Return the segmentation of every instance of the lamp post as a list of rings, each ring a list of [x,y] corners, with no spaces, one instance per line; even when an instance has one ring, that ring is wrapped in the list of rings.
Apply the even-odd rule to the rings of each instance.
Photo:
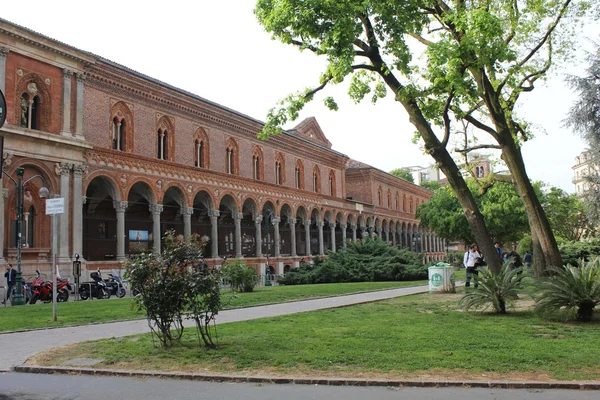
[[[266,243],[266,262],[267,264],[265,270],[265,286],[271,286],[270,276],[269,272],[269,252],[270,242],[269,221],[270,221],[273,214],[273,212],[269,211],[264,218],[265,233]]]
[[[10,305],[25,305],[25,299],[22,292],[23,290],[23,286],[21,266],[22,250],[22,221],[24,213],[23,206],[24,201],[23,196],[23,187],[34,178],[38,177],[43,179],[41,175],[35,175],[23,182],[24,168],[20,167],[16,169],[17,180],[16,180],[3,170],[2,172],[15,184],[17,191],[17,259],[16,292]],[[43,187],[39,191],[39,196],[42,198],[46,198],[49,196],[49,192],[47,188]]]

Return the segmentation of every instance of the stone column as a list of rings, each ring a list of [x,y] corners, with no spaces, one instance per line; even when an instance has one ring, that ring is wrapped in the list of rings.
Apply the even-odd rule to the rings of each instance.
[[[347,246],[347,235],[346,228],[347,230],[347,225],[343,224],[340,224],[340,228],[342,231],[342,244],[343,248],[346,248]]]
[[[391,241],[389,239],[389,228],[386,227],[384,230],[385,237],[385,241],[387,242]]]
[[[241,258],[242,256],[242,241],[241,236],[242,238],[241,231],[241,222],[243,218],[243,213],[234,213],[233,216],[235,228],[235,257],[237,258]]]
[[[306,220],[304,221],[305,229],[305,238],[306,256],[311,256],[311,247],[310,240],[311,242],[310,234],[310,230],[311,220]]]
[[[0,179],[0,237],[0,264],[4,264],[5,260],[3,256],[4,246],[5,219],[4,206],[4,200],[8,195],[8,189],[2,188],[2,179]],[[2,51],[2,48],[0,48],[0,55]]]
[[[290,228],[291,251],[291,257],[295,257],[297,256],[296,239],[296,228],[295,226],[296,224],[294,219],[289,219],[288,221]]]
[[[193,207],[182,207],[181,211],[182,213],[184,225],[184,236],[187,238],[191,237],[191,218],[193,214],[194,210]]]
[[[331,233],[331,251],[335,252],[336,250],[336,243],[335,232],[336,224],[334,223],[329,223],[329,225]]]
[[[319,255],[324,255],[324,249],[323,230],[323,225],[324,225],[322,221],[317,221],[318,232],[319,242]]]
[[[117,224],[117,230],[116,234],[117,238],[117,246],[116,257],[117,261],[125,261],[125,212],[129,204],[125,201],[113,201],[113,206],[116,210]]]
[[[407,230],[405,230],[404,232],[403,230],[404,240],[404,247],[410,249],[409,235]]]
[[[396,246],[396,233],[397,233],[395,229],[393,229],[392,231],[391,229],[392,237],[392,245]]]
[[[83,123],[84,101],[84,87],[85,75],[81,73],[76,73],[76,107],[75,132],[75,136],[77,139],[84,140],[83,129]]]
[[[209,210],[208,214],[210,218],[211,222],[211,248],[212,256],[215,260],[219,258],[218,245],[218,218],[221,213],[217,210]]]
[[[60,263],[66,262],[70,262],[69,249],[69,212],[70,198],[69,194],[70,188],[70,172],[73,166],[71,163],[56,163],[55,169],[58,175],[60,175],[60,195],[64,200],[64,213],[60,214],[59,223],[59,253],[58,255]]]
[[[357,226],[355,225],[351,225],[352,234],[352,238],[353,242],[356,242],[357,240]]]
[[[5,87],[6,77],[6,59],[9,52],[9,49],[4,47],[0,47],[0,90],[4,93],[6,93]],[[3,259],[2,255],[0,255],[0,259]]]
[[[66,136],[71,136],[71,131],[70,127],[71,121],[71,91],[72,71],[64,68],[63,73],[63,102],[62,106],[63,110],[62,119],[62,126],[61,135]]]
[[[161,249],[161,240],[162,238],[160,222],[160,215],[163,210],[163,204],[153,204],[149,206],[149,210],[152,214],[153,226],[153,252],[160,255]]]
[[[73,254],[77,253],[81,256],[80,260],[83,261],[82,256],[83,221],[83,206],[82,183],[82,177],[87,167],[84,165],[73,165],[73,174],[74,178],[73,183],[73,220],[72,224],[73,238]]]
[[[274,217],[270,219],[272,224],[273,224],[274,228],[274,257],[280,257],[280,237],[279,226],[280,218],[278,217]]]
[[[365,238],[366,227],[362,226],[360,227],[361,233],[361,238],[365,239],[363,238]]]
[[[377,235],[383,240],[382,228],[380,226],[377,232]]]
[[[262,226],[263,216],[261,215],[257,215],[254,217],[255,229],[255,233],[256,251],[255,255],[258,259],[259,258],[263,256],[262,251],[262,236],[261,234],[262,230]]]

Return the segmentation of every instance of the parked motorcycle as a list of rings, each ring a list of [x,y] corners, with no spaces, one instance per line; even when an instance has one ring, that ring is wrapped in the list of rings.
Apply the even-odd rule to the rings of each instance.
[[[93,280],[92,282],[84,282],[80,284],[79,289],[79,295],[82,300],[86,300],[91,297],[98,298],[96,299],[110,298],[112,293],[111,289],[108,288],[106,283],[102,278],[99,270],[91,273],[90,276]]]
[[[31,298],[29,302],[31,304],[35,304],[38,300],[45,301],[52,301],[53,291],[53,285],[52,281],[46,280],[42,277],[40,271],[36,270],[37,275],[31,286]],[[72,289],[69,279],[63,279],[56,276],[56,288],[57,296],[56,300],[59,302],[68,302],[69,294]]]
[[[108,274],[109,279],[105,280],[105,282],[112,295],[116,295],[119,298],[123,298],[126,294],[126,289],[125,289],[121,278],[117,272],[114,270]]]

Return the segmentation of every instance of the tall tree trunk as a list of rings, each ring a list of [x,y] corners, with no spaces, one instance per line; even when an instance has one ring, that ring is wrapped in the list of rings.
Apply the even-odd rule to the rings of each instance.
[[[532,243],[533,265],[534,277],[537,279],[542,277],[546,275],[546,269],[544,265],[544,258],[543,251],[540,245],[537,235],[533,229],[531,231]]]
[[[543,270],[537,271],[535,275],[542,274],[545,269],[550,266],[562,267],[562,258],[547,216],[534,190],[530,180],[527,175],[521,152],[513,140],[509,140],[502,144],[502,157],[510,171],[518,192],[523,202],[529,221],[532,234],[532,241],[536,236],[542,253],[540,258],[538,254],[536,265]],[[542,265],[537,263],[542,261]]]

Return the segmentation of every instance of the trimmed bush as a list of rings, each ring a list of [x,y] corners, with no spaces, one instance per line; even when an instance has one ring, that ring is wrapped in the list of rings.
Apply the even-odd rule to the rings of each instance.
[[[230,286],[232,291],[236,292],[252,292],[259,279],[254,268],[246,266],[245,262],[236,259],[230,261],[223,266],[221,271],[224,279]]]
[[[347,243],[347,247],[335,252],[329,252],[327,259],[314,258],[314,265],[303,265],[298,269],[288,272],[285,277],[279,278],[279,283],[288,285],[301,284],[380,281],[403,281],[427,279],[427,266],[423,265],[420,257],[409,250],[394,246],[378,238],[366,238],[359,241]]]
[[[585,241],[578,241],[566,242],[560,245],[559,248],[561,254],[565,265],[580,266],[580,260],[589,261],[591,258],[600,256],[600,239],[592,239]]]

